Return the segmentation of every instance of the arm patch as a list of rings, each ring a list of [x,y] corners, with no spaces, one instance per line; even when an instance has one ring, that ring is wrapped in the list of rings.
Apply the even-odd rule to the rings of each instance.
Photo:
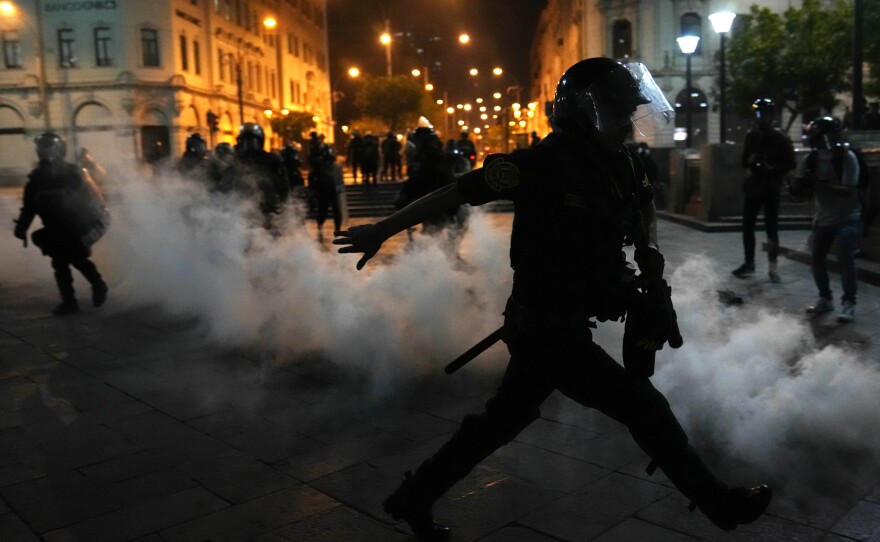
[[[498,192],[518,186],[520,182],[520,172],[518,167],[512,162],[508,161],[502,157],[498,157],[485,166],[484,170],[485,180],[490,189]]]

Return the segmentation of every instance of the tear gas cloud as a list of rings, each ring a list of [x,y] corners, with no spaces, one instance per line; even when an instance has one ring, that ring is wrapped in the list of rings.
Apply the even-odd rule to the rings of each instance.
[[[422,236],[386,264],[371,263],[361,273],[355,270],[356,255],[339,255],[311,239],[297,212],[289,212],[277,238],[252,223],[255,209],[234,198],[207,193],[200,185],[163,175],[152,180],[132,182],[110,200],[114,225],[95,249],[97,262],[111,285],[111,303],[102,310],[119,310],[156,304],[171,315],[197,317],[207,340],[224,345],[253,347],[273,353],[280,363],[317,350],[334,363],[373,373],[377,387],[395,386],[395,379],[436,370],[497,327],[511,281],[508,259],[509,233],[493,227],[485,215],[474,211],[461,247],[465,263],[445,253],[441,240]],[[696,254],[670,275],[685,346],[677,351],[666,348],[659,353],[654,384],[666,394],[677,415],[700,447],[709,445],[769,474],[772,482],[798,493],[819,491],[827,482],[846,483],[879,463],[880,419],[875,413],[880,377],[876,363],[838,346],[818,347],[807,324],[794,316],[763,307],[726,307],[717,302],[716,285],[724,282],[711,260]],[[4,285],[52,281],[48,262],[31,248],[22,259],[20,243],[9,234],[2,236],[3,261],[0,279]],[[600,324],[595,339],[619,360],[622,324]],[[496,368],[505,361],[499,347],[468,368]],[[18,206],[5,199],[3,215],[12,217]]]

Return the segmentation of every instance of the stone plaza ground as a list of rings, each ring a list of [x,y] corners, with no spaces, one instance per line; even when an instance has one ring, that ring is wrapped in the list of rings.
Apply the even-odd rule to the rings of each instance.
[[[258,346],[229,348],[205,338],[196,319],[170,315],[157,306],[123,306],[112,289],[107,306],[69,317],[52,317],[48,311],[58,301],[47,260],[33,250],[1,254],[4,267],[13,258],[32,259],[36,278],[0,281],[0,540],[7,541],[382,541],[411,540],[407,526],[394,523],[381,509],[381,500],[398,485],[404,472],[417,466],[447,439],[466,413],[479,411],[496,386],[503,364],[483,368],[468,367],[450,377],[439,371],[407,377],[391,390],[378,395],[359,370],[335,364],[320,353],[280,362]],[[542,409],[542,417],[507,446],[492,455],[436,505],[436,516],[454,528],[454,541],[525,542],[844,541],[880,541],[880,479],[874,469],[818,498],[805,498],[792,483],[784,483],[763,519],[728,534],[718,530],[698,512],[689,513],[686,501],[659,472],[652,478],[643,472],[648,461],[623,427],[554,393]],[[875,363],[880,359],[880,289],[861,283],[856,323],[841,325],[831,315],[807,320],[802,311],[816,296],[808,266],[788,259],[781,262],[782,284],[772,284],[762,275],[759,255],[759,274],[749,281],[726,277],[716,287],[741,296],[745,306],[761,306],[807,321],[818,345],[849,345]],[[724,271],[741,264],[739,233],[707,234],[661,221],[661,243],[671,268],[681,265],[694,253],[704,253]],[[748,469],[706,440],[694,440],[712,466],[741,483],[752,483]],[[852,449],[830,454],[841,462],[876,461],[877,447],[859,450],[859,434]],[[783,246],[802,247],[807,232],[782,232]],[[404,257],[405,236],[398,236],[389,248],[394,257]],[[509,213],[490,217],[497,228],[510,230]]]

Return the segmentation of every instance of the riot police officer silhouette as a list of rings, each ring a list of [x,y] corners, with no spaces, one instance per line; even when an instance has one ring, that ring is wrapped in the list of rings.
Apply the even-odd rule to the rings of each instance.
[[[755,274],[755,228],[758,215],[763,207],[768,247],[768,276],[772,282],[780,282],[777,265],[779,248],[778,227],[778,216],[784,175],[796,166],[795,157],[792,143],[784,133],[773,125],[776,109],[775,103],[766,97],[755,101],[752,106],[757,126],[747,133],[741,161],[743,167],[749,170],[743,186],[744,196],[742,225],[743,233],[744,263],[732,272],[736,277],[745,278]]]
[[[27,232],[34,218],[39,215],[44,227],[32,234],[33,241],[45,255],[49,256],[62,301],[52,312],[57,315],[67,315],[79,312],[79,305],[75,295],[71,266],[79,271],[91,284],[93,305],[98,308],[107,300],[108,287],[94,263],[90,260],[91,246],[106,230],[109,224],[109,218],[101,195],[94,183],[79,167],[63,160],[66,153],[66,142],[56,134],[47,131],[36,139],[36,150],[39,160],[38,166],[29,175],[29,179],[24,189],[23,204],[13,235],[27,243]]]
[[[479,205],[501,198],[513,200],[515,208],[510,255],[515,277],[501,333],[511,355],[502,383],[481,414],[466,416],[452,438],[405,479],[383,503],[386,513],[407,523],[421,540],[446,540],[451,530],[433,521],[432,504],[490,454],[508,442],[540,416],[540,404],[556,389],[583,405],[600,410],[628,427],[637,444],[651,457],[650,470],[658,466],[683,494],[718,526],[726,531],[759,518],[769,503],[772,491],[766,486],[730,489],[705,466],[660,392],[650,383],[654,354],[672,335],[675,314],[666,306],[654,304],[625,277],[632,277],[621,249],[625,243],[636,243],[635,259],[643,276],[662,277],[664,259],[658,248],[650,186],[637,159],[622,145],[636,123],[668,124],[674,113],[644,64],[623,64],[607,58],[590,58],[568,68],[557,85],[554,107],[554,132],[534,146],[505,155],[490,155],[483,166],[377,223],[350,228],[334,241],[343,253],[362,253],[358,269],[374,256],[386,239],[434,214],[463,203]],[[624,352],[625,369],[592,340],[590,328],[600,322],[624,317],[641,325],[627,326],[624,342],[637,346]]]
[[[236,158],[232,166],[224,174],[223,185],[237,190],[244,194],[251,194],[258,199],[259,208],[262,213],[264,227],[271,230],[274,215],[279,214],[290,192],[289,182],[281,159],[278,155],[264,151],[265,134],[257,123],[247,122],[240,127],[235,150]]]
[[[195,133],[187,137],[185,144],[185,150],[177,166],[179,172],[197,179],[205,179],[208,173],[210,153],[208,152],[207,143],[201,134]]]

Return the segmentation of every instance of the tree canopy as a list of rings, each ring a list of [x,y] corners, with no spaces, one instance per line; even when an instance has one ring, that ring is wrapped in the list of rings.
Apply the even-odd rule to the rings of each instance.
[[[756,98],[770,98],[791,113],[788,129],[800,113],[812,113],[831,109],[836,102],[837,94],[851,89],[851,64],[853,13],[851,1],[839,0],[824,2],[817,0],[803,0],[801,7],[788,9],[781,15],[766,8],[753,5],[748,15],[741,17],[730,39],[727,59],[730,75],[727,91],[732,103],[744,112]]]
[[[292,111],[285,115],[278,114],[274,115],[270,119],[270,125],[273,131],[281,137],[285,145],[295,141],[301,143],[305,141],[305,133],[316,127],[316,123],[313,118],[314,114],[310,112],[304,112]]]
[[[423,88],[419,82],[410,77],[401,75],[392,77],[372,77],[367,79],[360,85],[355,98],[355,105],[359,110],[368,114],[361,124],[373,124],[377,120],[383,123],[386,130],[399,131],[404,129],[408,126],[414,126],[419,116],[423,115],[429,118],[436,115],[436,110],[430,96]],[[371,122],[369,118],[376,119]]]

